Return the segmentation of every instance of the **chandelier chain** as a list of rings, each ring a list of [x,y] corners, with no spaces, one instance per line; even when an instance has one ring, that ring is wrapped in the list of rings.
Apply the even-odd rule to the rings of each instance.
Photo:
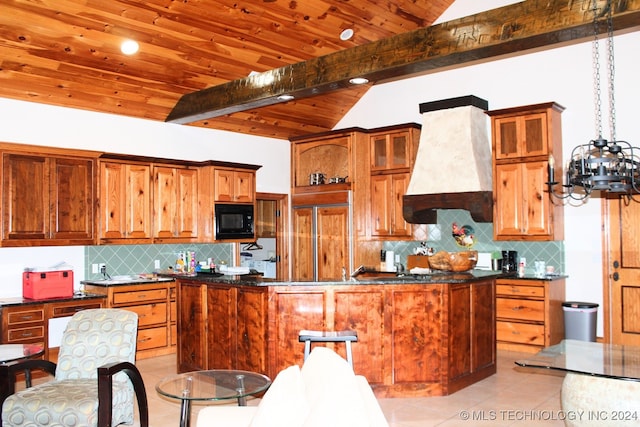
[[[616,141],[616,123],[614,79],[615,75],[614,53],[613,30],[612,10],[613,6],[611,0],[607,0],[608,11],[607,16],[607,36],[608,58],[607,56],[608,64],[608,79],[609,85],[608,89],[609,95],[609,115],[610,137],[610,141]]]
[[[593,13],[594,39],[592,45],[593,80],[594,86],[594,90],[595,122],[595,135],[598,139],[602,138],[602,112],[600,76],[600,65],[599,32],[599,22],[597,18],[597,1],[593,0]]]
[[[610,141],[616,141],[616,129],[615,94],[614,80],[615,74],[614,53],[612,12],[613,6],[611,0],[606,1],[604,13],[601,15],[606,15],[607,51],[607,71],[608,83],[607,90],[608,94],[609,112]],[[600,23],[598,19],[598,0],[593,0],[593,10],[594,18],[593,22],[594,30],[594,40],[592,46],[593,74],[594,88],[595,124],[595,132],[598,139],[602,139],[602,105],[601,94],[602,96],[600,65],[600,53],[599,32]]]

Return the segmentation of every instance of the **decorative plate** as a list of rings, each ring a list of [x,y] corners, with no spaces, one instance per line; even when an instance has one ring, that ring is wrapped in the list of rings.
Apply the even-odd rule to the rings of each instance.
[[[471,248],[475,243],[475,238],[474,236],[475,232],[473,228],[469,225],[464,225],[460,228],[455,221],[452,225],[452,235],[454,239],[459,246],[467,248]]]

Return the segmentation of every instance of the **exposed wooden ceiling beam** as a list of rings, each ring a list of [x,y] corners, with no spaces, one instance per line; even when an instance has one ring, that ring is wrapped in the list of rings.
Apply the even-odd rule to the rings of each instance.
[[[183,124],[283,102],[277,98],[281,95],[292,95],[297,99],[310,97],[348,88],[352,77],[365,77],[373,82],[409,75],[454,65],[588,37],[594,35],[592,0],[527,0],[522,2],[410,32],[276,69],[195,92],[183,95],[165,121]],[[614,0],[613,21],[615,31],[640,26],[640,0]],[[606,32],[606,25],[599,25],[600,32]],[[597,1],[601,7],[607,2]]]

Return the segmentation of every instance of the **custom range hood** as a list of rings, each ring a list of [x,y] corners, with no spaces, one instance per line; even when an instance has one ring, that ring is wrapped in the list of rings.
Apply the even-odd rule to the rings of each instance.
[[[462,209],[470,211],[472,218],[477,222],[493,222],[492,177],[492,156],[487,127],[487,117],[485,112],[488,108],[488,101],[471,95],[420,104],[420,111],[423,117],[421,135],[415,162],[407,192],[403,199],[403,215],[406,222],[420,224],[432,224],[437,222],[437,209]]]

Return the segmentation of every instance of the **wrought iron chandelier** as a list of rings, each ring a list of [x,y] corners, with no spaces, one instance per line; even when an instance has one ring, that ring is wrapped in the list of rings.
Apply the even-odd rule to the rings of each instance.
[[[634,196],[640,194],[640,149],[633,147],[628,142],[616,140],[615,127],[615,119],[614,76],[615,72],[613,42],[612,1],[607,0],[604,8],[599,12],[597,6],[597,1],[593,0],[594,27],[593,56],[594,96],[596,116],[595,127],[597,137],[585,144],[578,145],[573,149],[563,177],[565,182],[561,193],[557,193],[554,188],[558,183],[554,175],[554,156],[549,156],[548,179],[548,192],[558,199],[586,200],[595,189],[607,193],[616,193],[637,201]],[[606,15],[607,28],[607,50],[610,141],[602,137],[602,122],[599,51],[599,18]]]

